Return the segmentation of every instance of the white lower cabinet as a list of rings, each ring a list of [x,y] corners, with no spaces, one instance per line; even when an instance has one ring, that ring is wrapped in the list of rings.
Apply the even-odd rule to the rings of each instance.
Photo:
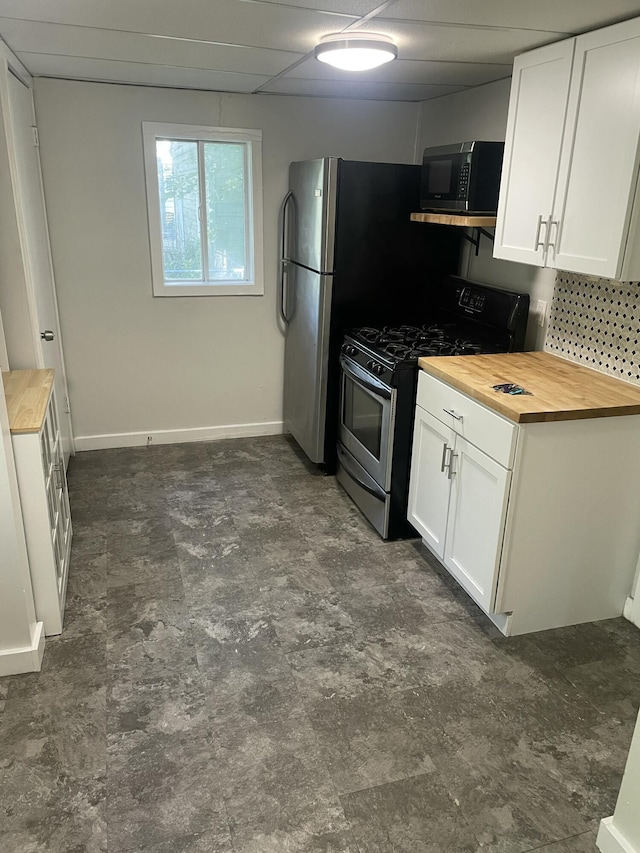
[[[495,588],[495,579],[498,572],[510,480],[510,472],[463,438],[457,435],[451,456],[451,488],[449,500],[444,556],[444,563],[451,573],[472,597],[486,610],[492,607]]]
[[[420,372],[412,455],[408,517],[428,548],[505,634],[517,634],[620,616],[631,589],[640,545],[640,415],[536,423],[516,424],[432,376]]]
[[[444,559],[444,552],[450,483],[445,472],[446,458],[454,442],[455,434],[437,419],[418,406],[416,411],[412,457],[412,470],[419,472],[419,476],[412,476],[410,483],[409,504],[409,519],[431,549],[440,559]]]
[[[52,389],[41,428],[37,432],[12,434],[12,439],[37,617],[43,623],[45,635],[61,634],[62,629],[72,534],[71,519],[61,436],[56,414],[54,393]]]
[[[484,609],[491,609],[499,560],[510,477],[510,472],[419,406],[416,411],[409,500],[409,519],[422,536],[424,541],[458,581]]]

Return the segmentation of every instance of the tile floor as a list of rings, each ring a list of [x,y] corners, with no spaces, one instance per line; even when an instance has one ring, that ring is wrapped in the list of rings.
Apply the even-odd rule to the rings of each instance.
[[[78,454],[71,462],[69,478],[75,530],[65,632],[48,641],[42,672],[0,681],[0,849],[5,853],[98,853],[189,853],[525,853],[593,853],[598,820],[613,810],[640,699],[640,634],[622,619],[511,639],[502,638],[416,542],[382,543],[331,478],[314,475],[287,439],[278,437]]]

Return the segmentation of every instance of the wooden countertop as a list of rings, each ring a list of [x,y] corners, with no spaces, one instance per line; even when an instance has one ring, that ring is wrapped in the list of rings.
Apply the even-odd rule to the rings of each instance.
[[[520,423],[555,421],[640,414],[640,386],[633,385],[545,352],[529,352],[473,356],[427,357],[418,359],[421,368],[513,421]],[[493,390],[492,385],[514,383],[526,389],[532,395],[511,395]]]
[[[26,434],[39,432],[42,427],[53,385],[54,369],[40,369],[38,370],[17,370],[3,373],[4,388],[9,418],[10,429],[12,434]]]

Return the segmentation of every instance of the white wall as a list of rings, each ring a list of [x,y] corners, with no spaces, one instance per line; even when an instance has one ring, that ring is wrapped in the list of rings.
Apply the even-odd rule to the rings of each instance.
[[[354,159],[412,163],[418,105],[364,101],[237,95],[38,79],[34,87],[43,173],[74,426],[79,448],[136,442],[154,431],[255,424],[248,432],[278,430],[282,415],[283,340],[276,321],[277,213],[288,183],[288,164],[293,160],[333,155]],[[170,122],[256,128],[263,130],[265,297],[152,298],[141,133],[141,121]],[[142,433],[101,440],[91,436]]]
[[[511,78],[422,103],[420,110],[416,138],[415,161],[420,163],[424,147],[472,140],[503,141],[505,136]],[[475,250],[469,245],[462,258],[461,273],[471,279],[529,294],[532,308],[541,298],[550,306],[555,279],[555,271],[501,260],[495,260],[492,255],[492,244],[482,236],[479,254],[475,256]],[[545,328],[538,326],[535,317],[530,315],[526,345],[528,349],[543,349]]]

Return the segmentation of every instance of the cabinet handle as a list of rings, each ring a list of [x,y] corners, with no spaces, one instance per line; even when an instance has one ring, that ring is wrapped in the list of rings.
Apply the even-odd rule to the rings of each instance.
[[[441,461],[441,471],[443,474],[446,467],[447,467],[446,458],[447,451],[452,449],[448,447],[446,441],[443,446],[443,449]]]
[[[54,480],[56,489],[64,490],[64,479],[62,473],[61,467],[61,463],[57,463],[53,465]]]
[[[555,251],[556,245],[555,240],[557,240],[559,231],[559,220],[553,220],[550,215],[547,231],[547,238],[546,243],[545,250],[547,250],[551,247]],[[555,238],[554,242],[550,242],[551,229],[552,225],[556,227]]]
[[[535,240],[534,251],[536,251],[540,248],[546,249],[546,240],[540,241],[540,236],[541,228],[543,223],[543,219],[542,215],[539,215],[538,218],[536,234]],[[547,234],[548,230],[548,219],[544,220],[545,228],[546,229],[545,234]]]
[[[458,454],[451,452],[448,467],[448,478],[450,481],[455,473],[456,473],[453,467],[453,460],[458,457]]]
[[[443,411],[447,414],[454,418],[454,419],[459,421],[463,420],[463,416],[462,414],[458,414],[453,410],[445,408],[443,408]]]

